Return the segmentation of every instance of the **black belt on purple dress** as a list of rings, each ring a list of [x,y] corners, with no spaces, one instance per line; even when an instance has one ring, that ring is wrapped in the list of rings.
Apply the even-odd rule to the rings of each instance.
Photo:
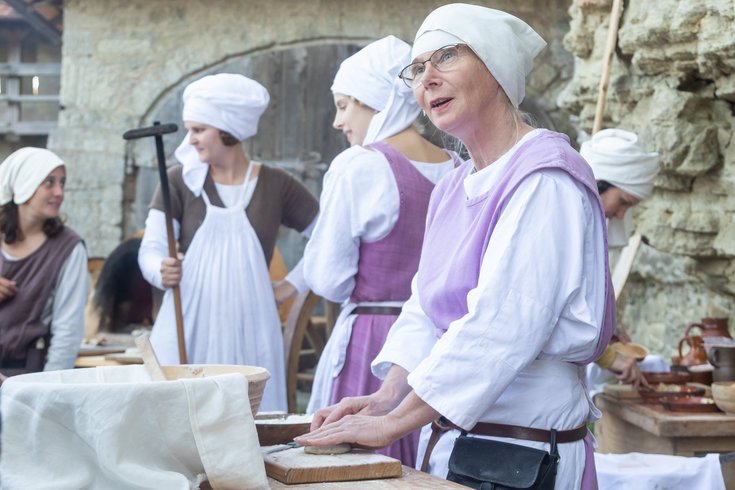
[[[398,316],[401,312],[403,308],[396,306],[357,306],[352,312],[353,314],[362,315],[383,315]]]

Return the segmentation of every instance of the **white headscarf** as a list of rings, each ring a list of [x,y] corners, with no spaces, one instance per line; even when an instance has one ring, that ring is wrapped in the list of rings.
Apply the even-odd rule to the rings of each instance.
[[[14,152],[0,164],[0,206],[12,201],[19,205],[28,201],[43,182],[55,168],[66,165],[56,154],[46,149],[30,147],[25,147]]]
[[[269,103],[269,93],[261,84],[242,75],[223,73],[204,77],[186,86],[183,95],[184,105],[182,119],[186,122],[194,122],[208,125],[229,133],[236,138],[242,141],[256,134],[259,120]],[[207,165],[199,160],[198,153],[189,143],[190,134],[188,133],[175,152],[175,156],[183,165],[183,178],[186,185],[196,196],[200,195],[208,169]]]
[[[368,45],[342,62],[331,87],[332,92],[352,97],[379,112],[371,119],[362,146],[383,140],[404,130],[414,122],[420,110],[411,90],[398,77],[400,70],[410,62],[410,45],[393,36],[388,36]]]
[[[588,140],[581,144],[580,153],[590,165],[597,180],[604,180],[627,193],[641,200],[647,199],[652,195],[654,180],[660,169],[658,152],[648,152],[639,140],[638,136],[634,133],[620,129],[605,129],[596,133]],[[610,218],[608,224],[608,241],[610,246],[624,246],[627,242],[632,229],[632,209],[628,209],[623,219]]]
[[[514,106],[518,107],[525,96],[525,79],[533,67],[533,59],[546,46],[546,42],[525,22],[505,12],[480,6],[459,3],[439,7],[430,13],[420,27],[416,35],[411,55],[413,59],[424,52],[432,52],[449,44],[467,44],[483,62],[502,88]]]

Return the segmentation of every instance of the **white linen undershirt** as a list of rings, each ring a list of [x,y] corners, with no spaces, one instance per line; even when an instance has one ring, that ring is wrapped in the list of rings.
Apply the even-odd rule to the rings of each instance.
[[[355,286],[355,277],[358,266],[360,242],[375,242],[388,235],[398,220],[400,205],[398,187],[390,165],[382,153],[359,146],[354,146],[341,153],[334,159],[325,175],[320,200],[320,214],[313,232],[304,252],[304,275],[309,286],[315,293],[332,301],[341,303],[348,299]],[[435,184],[454,167],[454,160],[450,159],[442,163],[410,162],[424,177]]]
[[[84,243],[80,241],[72,250],[62,266],[54,288],[42,311],[41,322],[46,325],[51,325],[51,339],[44,371],[67,369],[73,368],[84,334],[84,312],[90,285],[87,262],[87,254]],[[1,249],[4,259],[11,261],[21,260]]]
[[[586,189],[563,170],[536,171],[520,184],[497,223],[482,261],[477,287],[468,293],[468,313],[451,324],[448,331],[438,340],[435,334],[435,326],[422,310],[415,278],[412,283],[412,294],[389,333],[386,344],[372,364],[373,373],[382,379],[394,363],[410,372],[408,382],[420,398],[458,425],[471,427],[491,410],[494,403],[523,369],[536,359],[578,361],[590,356],[595,348],[603,318],[605,278],[604,257],[594,251],[602,250],[605,228],[604,220],[590,204]],[[468,199],[487,192],[502,177],[502,168],[522,143],[536,137],[542,130],[536,130],[528,135],[495,163],[466,177],[464,184]]]

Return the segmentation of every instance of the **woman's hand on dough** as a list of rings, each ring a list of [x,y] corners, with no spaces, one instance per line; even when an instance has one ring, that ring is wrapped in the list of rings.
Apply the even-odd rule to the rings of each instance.
[[[327,424],[309,433],[294,439],[298,443],[304,446],[333,446],[339,444],[348,443],[354,446],[369,449],[375,449],[385,447],[398,437],[391,428],[387,416],[348,415],[333,423]]]

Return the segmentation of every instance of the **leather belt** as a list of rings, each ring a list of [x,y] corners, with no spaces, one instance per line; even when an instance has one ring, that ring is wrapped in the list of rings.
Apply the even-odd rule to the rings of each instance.
[[[546,443],[550,442],[551,436],[551,432],[547,430],[518,426],[488,423],[479,423],[468,433],[479,435],[519,439]],[[587,428],[585,424],[575,429],[560,431],[556,431],[556,439],[557,443],[569,443],[578,441],[584,439],[587,433]]]
[[[467,433],[478,435],[519,439],[547,443],[551,441],[551,431],[547,430],[519,426],[479,422]],[[463,429],[441,417],[431,423],[432,433],[428,442],[421,468],[422,472],[428,472],[428,468],[430,456],[441,435],[445,432],[454,429],[459,430]],[[586,424],[574,429],[561,431],[556,431],[556,443],[570,443],[584,439],[588,432]]]
[[[397,306],[358,306],[353,309],[352,313],[359,315],[384,315],[397,316],[401,314],[402,308]]]

